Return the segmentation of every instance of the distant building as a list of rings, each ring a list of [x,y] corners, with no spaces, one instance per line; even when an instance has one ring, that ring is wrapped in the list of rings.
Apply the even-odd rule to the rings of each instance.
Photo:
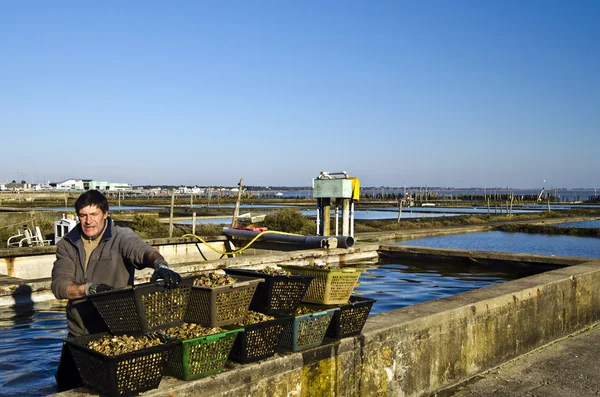
[[[104,191],[123,191],[132,190],[131,184],[117,182],[97,181],[90,179],[71,179],[61,182],[51,184],[55,189],[60,190],[68,190],[85,191],[94,189]]]

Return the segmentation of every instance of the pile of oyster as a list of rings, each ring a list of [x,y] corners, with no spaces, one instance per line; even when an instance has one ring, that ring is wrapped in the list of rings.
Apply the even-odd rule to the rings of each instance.
[[[233,325],[240,326],[245,326],[268,321],[276,319],[275,317],[261,313],[249,310],[245,317]]]
[[[107,335],[93,341],[88,342],[86,347],[90,349],[98,352],[107,356],[116,356],[151,347],[157,346],[163,343],[160,339],[149,336],[143,336],[135,337],[124,334],[120,336]]]
[[[263,269],[256,271],[263,274],[274,276],[281,275],[287,276],[291,275],[291,272],[281,269],[273,267],[268,266]]]
[[[314,309],[304,305],[300,305],[295,311],[295,316],[310,314],[315,312],[315,310]]]
[[[235,278],[229,275],[217,273],[218,272],[210,272],[208,273],[203,273],[199,275],[195,275],[194,278],[193,285],[195,286],[214,287],[228,285],[236,283],[237,281]]]
[[[193,323],[183,323],[182,325],[171,327],[167,329],[159,332],[163,335],[181,340],[188,340],[203,337],[210,335],[221,333],[227,331],[225,329],[218,327],[210,328],[201,326],[201,325]]]
[[[326,264],[313,264],[315,263],[304,266],[307,268],[325,269],[333,269],[333,268]]]

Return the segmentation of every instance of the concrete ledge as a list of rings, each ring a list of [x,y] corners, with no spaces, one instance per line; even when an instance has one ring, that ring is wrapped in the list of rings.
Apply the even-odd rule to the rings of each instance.
[[[381,244],[379,250],[381,257],[389,259],[413,260],[417,259],[421,262],[433,261],[437,263],[441,261],[469,261],[473,263],[505,263],[507,262],[525,264],[536,264],[566,266],[574,265],[594,260],[594,258],[588,258],[557,256],[540,255],[490,251],[451,249],[389,244]]]

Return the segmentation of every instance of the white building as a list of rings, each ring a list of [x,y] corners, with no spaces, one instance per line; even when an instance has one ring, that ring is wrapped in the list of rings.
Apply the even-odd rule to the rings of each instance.
[[[58,190],[83,190],[85,191],[94,189],[104,191],[124,191],[131,190],[132,188],[131,184],[117,182],[97,181],[89,179],[70,179],[65,181],[57,183],[55,187]]]

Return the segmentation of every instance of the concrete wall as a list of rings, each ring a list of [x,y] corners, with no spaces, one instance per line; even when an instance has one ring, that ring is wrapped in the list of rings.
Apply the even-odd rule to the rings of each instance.
[[[39,249],[33,248],[14,250],[16,249],[6,249],[0,251],[0,275],[18,278],[26,280],[30,280],[50,277],[53,264],[56,258],[55,253],[55,246],[51,247],[39,247],[44,249]],[[215,260],[224,257],[222,254],[216,252],[203,243],[177,242],[165,243],[167,242],[156,240],[148,240],[165,258],[171,264],[177,264],[193,262],[201,262]],[[226,250],[226,245],[231,246],[227,241],[210,241],[209,244],[215,249],[222,252]]]
[[[403,308],[369,317],[361,336],[348,338],[299,353],[282,353],[273,358],[249,365],[235,365],[224,373],[195,381],[185,382],[165,377],[159,389],[143,394],[149,396],[182,396],[191,395],[234,396],[422,396],[441,390],[559,338],[566,336],[600,320],[600,261],[592,261],[438,300]],[[75,392],[63,394],[75,396]]]

